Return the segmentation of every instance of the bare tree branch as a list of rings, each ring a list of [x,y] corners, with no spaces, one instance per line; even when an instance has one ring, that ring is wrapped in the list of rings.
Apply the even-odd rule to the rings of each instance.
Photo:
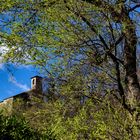
[[[140,4],[135,5],[137,6],[132,7],[129,11],[130,12],[134,11],[136,8],[140,8]]]

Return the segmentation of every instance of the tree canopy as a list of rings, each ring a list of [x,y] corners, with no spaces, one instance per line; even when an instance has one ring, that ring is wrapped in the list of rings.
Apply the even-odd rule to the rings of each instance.
[[[139,1],[121,0],[56,0],[31,0],[27,1],[23,0],[18,0],[14,1],[8,0],[2,3],[1,10],[1,19],[0,25],[1,29],[0,33],[1,39],[1,43],[5,45],[5,53],[1,54],[5,62],[14,62],[28,64],[32,64],[40,67],[51,75],[65,79],[65,83],[60,89],[65,92],[70,93],[71,89],[73,90],[72,94],[77,94],[86,98],[94,98],[95,94],[101,101],[106,95],[110,94],[113,99],[117,100],[123,108],[129,112],[135,119],[136,123],[139,117],[140,95],[140,87],[138,77],[139,69],[138,64],[139,48],[139,24],[140,6]]]

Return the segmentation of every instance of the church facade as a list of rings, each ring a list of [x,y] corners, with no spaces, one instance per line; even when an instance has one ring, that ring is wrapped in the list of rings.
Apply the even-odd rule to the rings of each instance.
[[[7,98],[0,102],[0,110],[3,110],[1,109],[8,111],[6,112],[11,112],[17,102],[18,101],[19,101],[20,105],[22,101],[22,105],[26,108],[27,107],[29,107],[36,104],[38,102],[43,102],[44,100],[43,88],[42,87],[43,78],[39,76],[33,76],[35,77],[31,77],[31,89],[28,91],[23,92],[14,96]]]

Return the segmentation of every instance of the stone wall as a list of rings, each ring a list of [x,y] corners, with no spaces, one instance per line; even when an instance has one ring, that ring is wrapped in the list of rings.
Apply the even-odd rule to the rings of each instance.
[[[13,106],[13,97],[9,98],[4,100],[5,101],[0,102],[0,111],[3,111],[4,113],[8,113],[12,112]]]

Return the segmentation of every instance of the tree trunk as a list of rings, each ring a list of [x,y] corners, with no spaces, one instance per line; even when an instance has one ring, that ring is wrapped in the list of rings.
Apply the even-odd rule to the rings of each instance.
[[[124,52],[124,60],[126,75],[125,77],[126,79],[127,93],[127,100],[129,104],[131,109],[137,109],[135,108],[139,105],[140,93],[140,86],[138,81],[136,64],[136,52],[137,38],[135,30],[136,28],[134,24],[130,18],[129,19],[129,15],[126,15],[123,22],[125,26],[124,33],[125,37]]]
[[[117,2],[115,7],[104,1],[100,0],[87,0],[85,1],[96,6],[100,8],[109,7],[104,9],[107,13],[111,13],[112,17],[112,18],[114,21],[115,22],[122,24],[123,28],[123,32],[125,36],[124,55],[124,60],[126,76],[125,75],[126,81],[127,93],[126,93],[128,104],[129,102],[130,108],[131,110],[135,110],[138,105],[140,105],[140,86],[138,81],[136,63],[136,52],[137,38],[135,30],[136,28],[132,20],[130,19],[128,10],[127,9],[125,6],[124,1],[119,1]],[[82,0],[84,1],[86,0]]]

